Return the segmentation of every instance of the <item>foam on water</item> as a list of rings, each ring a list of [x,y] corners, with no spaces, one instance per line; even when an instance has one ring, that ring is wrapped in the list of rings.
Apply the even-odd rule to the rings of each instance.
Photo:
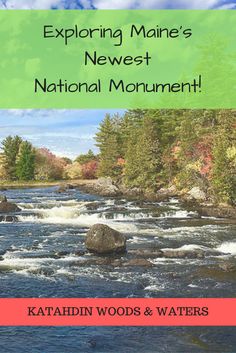
[[[166,288],[165,287],[164,285],[150,285],[146,287],[145,286],[144,290],[149,291],[162,291]]]
[[[203,250],[209,249],[207,248],[206,247],[195,244],[186,244],[178,248],[164,248],[160,250],[166,251],[167,250],[182,251],[182,250],[185,251],[192,251],[200,249]]]
[[[216,248],[216,250],[226,254],[229,254],[236,255],[236,242],[224,242]]]
[[[86,203],[82,202],[76,207],[66,206],[58,206],[51,208],[42,209],[40,208],[31,210],[35,214],[26,214],[18,216],[18,220],[21,222],[39,223],[50,224],[56,224],[71,225],[76,226],[89,227],[96,223],[106,224],[120,231],[127,232],[133,232],[137,231],[137,227],[132,223],[127,221],[132,221],[135,219],[133,217],[117,214],[114,215],[113,219],[108,219],[106,213],[85,213],[85,207]],[[144,215],[140,214],[136,218],[140,218]]]
[[[173,212],[166,212],[161,216],[158,218],[179,218],[183,219],[188,218],[193,215],[195,215],[195,213],[194,212],[190,212],[185,210],[181,210],[177,209],[176,211],[172,213]]]

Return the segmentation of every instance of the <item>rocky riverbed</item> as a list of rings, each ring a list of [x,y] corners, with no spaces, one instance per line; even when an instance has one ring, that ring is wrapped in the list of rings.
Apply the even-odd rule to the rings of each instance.
[[[122,196],[102,196],[89,193],[70,187],[58,192],[58,186],[49,188],[11,189],[1,192],[11,204],[17,205],[17,209],[1,213],[0,234],[1,247],[0,254],[1,296],[6,297],[162,297],[234,297],[236,290],[236,226],[232,218],[221,218],[203,215],[188,203],[170,195],[167,199],[159,201],[150,201],[143,199],[133,199]],[[183,328],[174,330],[147,327],[134,330],[126,329],[129,340],[120,340],[123,333],[119,332],[119,353],[126,353],[130,341],[140,343],[128,348],[130,352],[155,352],[156,347],[162,342],[164,348],[160,348],[159,352],[165,352],[163,336],[168,347],[175,341],[175,352],[184,353],[183,347],[193,352],[232,352],[235,345],[235,336],[229,328],[221,329],[220,335],[216,328]],[[86,236],[95,224],[100,224],[121,234],[125,239],[125,248],[120,252],[98,253],[86,245]],[[98,330],[86,328],[84,332],[84,341],[79,343],[80,350],[87,353],[91,350],[90,339],[94,340],[95,350],[105,353],[116,351],[118,341],[116,328],[103,329]],[[52,330],[44,331],[49,345]],[[67,335],[67,328],[61,328],[60,335]],[[75,342],[71,346],[74,352],[78,347]],[[0,351],[3,347],[4,340],[0,345]],[[101,344],[106,340],[106,348]],[[33,334],[38,335],[36,331],[32,329]],[[107,344],[110,337],[112,344]],[[75,337],[79,338],[77,330]],[[15,332],[13,327],[10,332]]]

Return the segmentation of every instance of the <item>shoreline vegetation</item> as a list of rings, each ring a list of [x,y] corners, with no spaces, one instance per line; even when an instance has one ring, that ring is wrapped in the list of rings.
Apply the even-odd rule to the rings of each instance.
[[[172,197],[177,197],[189,204],[194,203],[210,208],[222,208],[225,216],[234,213],[225,209],[235,210],[236,200],[236,110],[145,110],[137,109],[126,111],[123,116],[106,114],[94,137],[95,143],[98,148],[98,155],[91,150],[86,153],[78,155],[74,160],[64,157],[58,157],[45,147],[38,148],[19,136],[8,136],[2,141],[0,155],[0,188],[15,187],[28,187],[59,186],[60,192],[67,191],[67,184],[72,184],[69,188],[78,187],[86,191],[105,196],[123,196],[157,202]]]
[[[92,184],[96,182],[96,179],[90,180],[80,180],[82,179],[73,180],[67,179],[69,180],[65,180],[45,181],[1,181],[0,179],[0,192],[7,188],[7,189],[24,188],[31,188],[36,187],[45,188],[53,186],[57,186],[60,187],[64,185],[71,184],[77,187],[84,185],[88,185]]]

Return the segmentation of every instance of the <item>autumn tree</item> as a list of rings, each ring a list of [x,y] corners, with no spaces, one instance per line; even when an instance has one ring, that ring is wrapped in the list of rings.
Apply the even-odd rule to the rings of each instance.
[[[46,148],[40,148],[36,150],[35,176],[36,180],[59,180],[63,178],[63,174],[65,166],[69,163],[63,158],[58,157],[51,152]]]

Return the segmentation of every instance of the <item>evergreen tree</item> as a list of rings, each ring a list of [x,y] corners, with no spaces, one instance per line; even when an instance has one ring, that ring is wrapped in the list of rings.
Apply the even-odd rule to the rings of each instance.
[[[4,157],[4,167],[7,179],[11,180],[15,180],[17,178],[16,171],[16,160],[22,140],[19,136],[11,137],[13,136],[7,136],[2,142],[2,146]]]
[[[126,157],[126,164],[125,169],[126,179],[126,183],[131,186],[141,187],[139,188],[146,189],[155,190],[157,186],[158,182],[158,176],[161,169],[161,156],[159,148],[159,143],[156,122],[154,119],[147,116],[145,116],[141,127],[134,129],[129,141]]]
[[[213,161],[212,180],[212,184],[215,196],[219,201],[235,203],[236,201],[236,174],[235,165],[232,163],[230,163],[229,150],[236,146],[236,130],[235,132],[236,116],[235,111],[229,110],[221,110],[217,115],[217,122],[218,124],[214,139],[213,148]]]
[[[120,173],[120,168],[117,163],[119,156],[120,158],[118,139],[118,134],[117,127],[109,114],[107,114],[104,119],[100,126],[99,131],[96,135],[97,146],[99,147],[100,151],[99,159],[98,176],[106,176],[117,177]]]
[[[99,175],[116,178],[120,175],[127,186],[134,187],[139,187],[145,190],[154,190],[162,185],[175,184],[178,188],[187,190],[195,186],[199,187],[210,196],[214,195],[218,201],[235,202],[236,195],[236,112],[232,110],[183,110],[163,109],[161,110],[128,110],[122,120],[119,116],[111,117],[107,115],[101,125],[96,138],[100,153]],[[120,158],[122,163],[116,163]],[[120,164],[125,165],[123,169]]]
[[[35,151],[32,145],[27,141],[23,141],[20,146],[20,148],[19,153],[17,157],[16,168],[16,174],[19,180],[26,180],[26,181],[35,179],[34,178],[35,162]]]
[[[74,160],[77,162],[81,164],[83,164],[93,160],[96,160],[96,157],[91,149],[90,148],[86,154],[81,154]]]
[[[139,174],[137,179],[140,185],[144,188],[155,190],[159,182],[158,177],[161,170],[161,159],[160,146],[158,136],[158,129],[156,125],[156,121],[152,118],[146,116],[143,121],[143,126],[142,131],[139,137],[137,145],[137,158],[139,166]]]
[[[133,127],[129,134],[129,138],[127,141],[125,156],[125,182],[127,186],[134,187],[140,187],[138,179],[139,173],[139,162],[137,157],[138,137],[141,132],[141,128],[139,127]]]

